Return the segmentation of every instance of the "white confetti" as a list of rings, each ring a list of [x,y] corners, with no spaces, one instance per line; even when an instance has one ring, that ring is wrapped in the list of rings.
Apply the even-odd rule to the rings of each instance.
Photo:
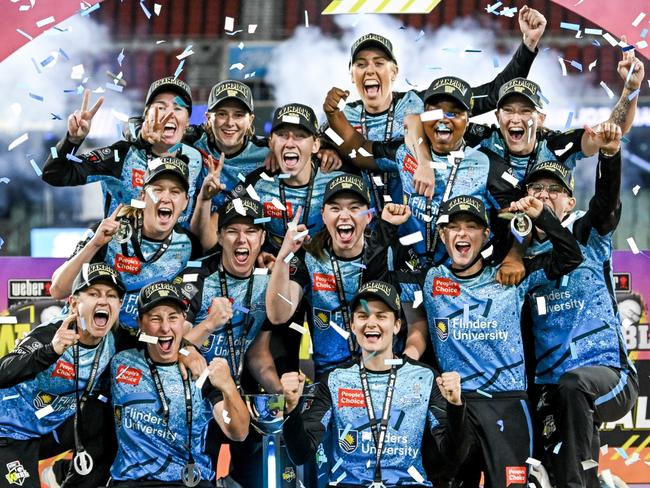
[[[288,264],[293,258],[295,253],[291,252],[284,258],[284,262]]]
[[[240,72],[246,66],[242,63],[235,63],[231,65],[229,69],[231,71],[234,69],[240,70]]]
[[[335,323],[331,321],[329,323],[332,328],[340,335],[346,340],[349,338],[350,334],[349,332],[345,330]]]
[[[635,196],[637,195],[641,187],[639,186],[641,185],[637,185],[633,187],[632,191]]]
[[[618,46],[618,41],[610,34],[606,32],[607,33],[603,33],[602,36],[609,43],[614,47]]]
[[[573,147],[573,142],[569,142],[563,149],[558,149],[554,151],[554,154],[559,157],[560,157],[570,149]]]
[[[209,375],[210,370],[207,368],[203,370],[203,371],[198,378],[195,384],[196,388],[201,389]]]
[[[430,167],[435,170],[445,170],[447,169],[447,165],[443,162],[437,161],[431,161],[430,163]]]
[[[189,283],[196,282],[198,279],[198,273],[190,273],[183,275],[182,281],[185,283]]]
[[[643,19],[644,19],[646,15],[644,12],[640,12],[633,22],[632,21],[632,25],[635,27],[639,27],[638,26]]]
[[[267,275],[269,271],[269,269],[267,268],[255,268],[253,274],[256,275]]]
[[[605,469],[607,470],[602,470],[599,474],[599,476],[608,488],[615,488],[616,485],[615,485],[612,474],[610,469]]]
[[[36,26],[40,28],[46,25],[48,25],[55,22],[55,18],[52,16],[46,18],[36,22]]]
[[[343,112],[346,106],[346,100],[345,98],[341,98],[338,103],[337,106],[338,110]]]
[[[345,141],[330,127],[328,127],[325,133],[337,146],[339,146]],[[284,122],[284,118],[283,116],[283,120]]]
[[[157,344],[159,340],[159,338],[154,336],[150,336],[143,332],[141,332],[138,338],[139,341],[142,342],[150,344]]]
[[[424,478],[419,472],[415,466],[411,466],[406,470],[417,483],[424,483]]]
[[[382,176],[378,176],[374,175],[376,176],[372,176],[373,181],[377,187],[383,187],[384,185],[383,181],[381,177]]]
[[[540,315],[546,315],[547,312],[546,303],[545,297],[541,296],[540,297],[536,297],[536,303],[539,316]]]
[[[227,411],[223,409],[222,414],[223,420],[225,424],[230,424],[231,420]]]
[[[248,185],[246,189],[246,191],[251,198],[252,199],[258,201],[260,201],[260,197],[259,196],[255,190],[252,185]]]
[[[277,293],[278,296],[290,305],[293,306],[293,303],[287,298],[282,295],[283,294]]]
[[[248,33],[250,34],[254,34],[257,28],[257,24],[249,24],[248,27]]]
[[[439,120],[444,118],[443,110],[441,109],[436,109],[432,110],[426,111],[421,114],[420,115],[420,120],[423,122],[427,122],[432,121]]]
[[[602,35],[602,29],[588,28],[585,29],[585,34],[588,35]]]
[[[17,394],[13,395],[10,395],[4,396],[2,400],[5,401],[7,401],[19,398],[21,396]]]
[[[588,69],[589,72],[591,72],[593,68],[597,65],[597,60],[594,60],[593,62],[589,64]]]
[[[304,10],[304,17],[305,27],[308,28],[309,28],[309,22],[308,11],[306,10]]]
[[[563,59],[562,58],[558,58],[558,62],[560,63],[562,71],[562,76],[567,76],[567,71],[566,66]]]
[[[131,199],[130,206],[136,208],[140,209],[144,209],[146,207],[146,203],[144,201],[135,199]],[[153,202],[156,203],[156,201]]]
[[[600,447],[600,452],[603,456],[607,454],[608,450],[609,449],[608,444],[605,444]]]
[[[614,98],[614,94],[610,88],[609,88],[603,80],[602,82],[601,80],[600,85],[605,91],[610,99]]]
[[[153,188],[154,187],[148,186],[146,190],[146,193],[154,204],[157,204],[159,200]],[[132,200],[135,202],[142,202],[139,200]],[[144,208],[144,205],[141,207]]]
[[[85,71],[84,68],[83,64],[79,64],[72,67],[70,78],[72,79],[81,80],[84,76]]]
[[[416,232],[402,237],[399,240],[402,245],[406,246],[410,245],[423,241],[423,236],[420,230]]]
[[[639,49],[645,49],[648,45],[646,40],[642,40],[638,42],[637,41],[636,48]]]
[[[639,453],[635,452],[626,460],[625,461],[625,465],[628,466],[629,466],[639,461],[640,459]]]
[[[370,157],[372,156],[365,148],[361,147],[358,150],[359,154],[364,157]]]
[[[235,209],[237,213],[243,216],[246,216],[246,210],[240,197],[232,201]]]
[[[525,463],[530,465],[534,467],[539,467],[541,464],[542,463],[538,460],[534,458],[530,457],[529,456],[525,462]]]
[[[305,237],[308,235],[309,231],[308,229],[305,230],[296,234],[293,238],[294,241],[296,241]]]
[[[307,333],[308,332],[306,328],[294,322],[292,322],[289,327],[290,328],[302,334],[303,335]]]
[[[234,30],[234,18],[230,17],[226,16],[228,17],[225,17],[224,30],[231,32]]]
[[[598,466],[598,464],[596,461],[589,459],[591,460],[586,460],[581,462],[583,470],[585,471],[591,469],[592,469]]]
[[[635,241],[633,237],[630,237],[626,239],[629,246],[633,253],[634,254],[639,254],[640,252]]]
[[[269,182],[273,182],[274,180],[274,178],[268,175],[264,172],[263,171],[260,175],[260,177],[264,180]]]
[[[278,209],[282,211],[286,211],[286,207],[275,197],[273,197],[271,201],[272,205]]]
[[[414,300],[413,305],[412,303],[413,308],[418,308],[423,302],[423,294],[422,290],[416,290],[414,293]]]
[[[9,145],[8,147],[8,151],[10,151],[28,140],[28,133],[25,133],[20,136],[12,141]]]
[[[576,213],[572,213],[569,217],[562,221],[561,225],[563,226],[561,227],[567,228],[570,226],[577,220],[578,216]]]
[[[182,356],[188,357],[189,355],[189,351],[187,349],[183,348],[179,349],[179,354],[184,355]]]
[[[489,246],[489,247],[484,250],[480,253],[483,258],[486,259],[490,257],[493,253],[493,249],[494,249],[492,245]]]
[[[160,4],[155,3],[154,6],[154,14],[157,16],[159,16],[161,11],[162,5]]]
[[[403,360],[400,358],[393,358],[391,359],[386,359],[384,360],[384,364],[387,366],[392,366],[394,365],[398,366],[403,364]]]
[[[518,187],[519,182],[516,177],[515,177],[506,171],[504,171],[501,176],[502,179],[509,183],[514,187]]]
[[[462,160],[464,157],[464,152],[461,148],[461,150],[451,151],[449,154],[449,156],[455,160]]]
[[[449,223],[449,215],[447,214],[441,214],[438,218],[436,223],[437,225],[441,225]]]
[[[299,125],[300,124],[300,120],[299,116],[287,115],[283,115],[281,120],[284,123]]]
[[[41,419],[54,412],[54,409],[52,405],[48,405],[45,407],[40,409],[35,412],[35,416],[39,419]]]

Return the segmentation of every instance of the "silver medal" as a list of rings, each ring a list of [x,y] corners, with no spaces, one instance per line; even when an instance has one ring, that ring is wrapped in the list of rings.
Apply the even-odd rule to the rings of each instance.
[[[199,468],[193,463],[187,463],[184,467],[181,474],[184,485],[188,487],[193,487],[197,485],[201,480],[201,473]]]
[[[118,219],[120,224],[118,229],[113,238],[117,243],[122,244],[127,242],[130,240],[132,233],[132,228],[129,219],[124,217]]]
[[[75,470],[78,474],[83,476],[87,475],[92,471],[93,467],[93,460],[90,454],[84,450],[79,450],[75,455],[73,459],[73,463]]]
[[[513,233],[520,237],[525,237],[531,233],[532,229],[532,222],[530,218],[527,214],[523,213],[517,213],[511,221],[511,229]]]

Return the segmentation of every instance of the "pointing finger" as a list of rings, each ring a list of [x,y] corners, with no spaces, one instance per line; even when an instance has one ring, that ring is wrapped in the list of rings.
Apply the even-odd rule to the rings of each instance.
[[[117,217],[120,211],[123,207],[123,204],[119,204],[112,213],[109,218],[110,219],[114,221],[118,220],[117,219]]]
[[[102,105],[104,101],[104,96],[100,97],[90,110],[91,117],[93,117]]]
[[[83,93],[82,101],[81,110],[82,113],[86,111],[88,106],[89,101],[90,91],[89,89],[85,89]]]

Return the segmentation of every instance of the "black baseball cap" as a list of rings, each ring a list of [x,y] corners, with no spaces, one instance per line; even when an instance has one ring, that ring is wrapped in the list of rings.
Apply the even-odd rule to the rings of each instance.
[[[353,312],[357,307],[362,299],[375,298],[384,302],[390,309],[399,314],[401,305],[399,294],[396,288],[392,285],[388,283],[380,281],[369,281],[361,286],[356,294],[350,302],[350,308]]]
[[[290,124],[302,127],[315,136],[318,134],[318,121],[313,109],[305,105],[296,103],[292,103],[280,107],[274,112],[272,126],[272,132],[274,131],[280,126],[284,124]]]
[[[211,111],[215,109],[217,105],[226,100],[232,99],[237,100],[244,104],[251,113],[254,111],[254,107],[252,93],[249,87],[245,84],[239,81],[233,80],[225,80],[214,85],[210,92],[208,102],[208,111]]]
[[[430,99],[437,97],[448,97],[455,100],[468,110],[471,110],[473,104],[472,93],[472,89],[469,83],[459,78],[451,76],[446,76],[434,80],[426,91],[424,97],[424,104],[429,103]]]
[[[72,293],[73,295],[97,283],[104,283],[114,287],[118,292],[121,299],[126,293],[126,288],[118,272],[112,267],[104,263],[90,263],[87,267],[84,265],[79,273],[75,278],[72,285]]]
[[[191,89],[188,84],[181,80],[170,76],[170,77],[163,78],[155,81],[150,85],[145,101],[145,106],[149,106],[157,94],[163,92],[171,92],[176,93],[187,106],[190,116],[192,112],[192,104]]]
[[[524,97],[530,101],[537,109],[543,109],[543,102],[541,96],[541,88],[535,83],[525,78],[516,78],[503,84],[499,90],[499,96],[497,104],[497,108],[500,108],[507,98],[514,95],[519,95]]]
[[[361,177],[356,175],[345,174],[332,179],[327,183],[323,201],[326,203],[330,201],[336,194],[343,192],[351,192],[356,194],[366,203],[370,205],[371,200],[369,188]]]
[[[166,156],[153,159],[154,160],[149,161],[145,174],[144,183],[145,186],[149,184],[160,177],[164,174],[171,174],[179,178],[186,192],[189,191],[189,169],[187,163],[177,157]]]
[[[231,200],[219,208],[218,228],[220,230],[227,225],[233,220],[237,218],[249,218],[253,220],[263,217],[263,211],[261,203],[250,198],[244,197]],[[246,214],[241,214],[236,208],[240,205],[236,201],[240,201],[245,213]],[[258,225],[262,228],[262,224],[254,224]]]
[[[138,305],[138,315],[141,316],[155,307],[163,303],[170,302],[177,304],[183,312],[187,310],[187,301],[183,295],[180,288],[175,284],[164,281],[160,281],[148,285],[142,288],[138,296],[137,307]]]
[[[532,183],[534,180],[544,176],[549,176],[559,180],[565,188],[569,191],[569,195],[572,196],[575,187],[575,183],[572,171],[566,166],[555,160],[549,160],[536,164],[530,171],[526,179],[526,184]]]
[[[453,216],[460,214],[468,214],[472,216],[480,222],[486,227],[488,227],[488,217],[482,200],[472,196],[462,195],[450,199],[443,203],[440,210],[440,216],[447,216],[449,222]]]
[[[372,33],[369,33],[357,39],[352,45],[351,50],[350,65],[353,63],[355,58],[359,51],[373,47],[378,48],[385,52],[390,60],[397,64],[397,61],[394,54],[391,41],[380,35]]]

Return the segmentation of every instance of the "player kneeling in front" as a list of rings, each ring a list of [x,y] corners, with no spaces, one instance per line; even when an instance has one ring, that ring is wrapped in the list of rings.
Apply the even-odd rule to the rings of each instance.
[[[386,282],[371,281],[363,285],[350,304],[353,313],[352,330],[361,349],[361,356],[330,371],[317,386],[313,399],[307,399],[302,408],[298,408],[306,377],[301,373],[286,373],[281,378],[286,402],[285,406],[287,417],[282,430],[291,459],[298,465],[305,463],[315,454],[317,446],[328,429],[338,441],[326,454],[333,465],[329,481],[329,486],[362,487],[390,487],[397,486],[430,487],[431,483],[425,477],[422,465],[422,446],[424,436],[432,436],[436,459],[441,467],[455,463],[464,430],[465,408],[461,398],[460,377],[455,371],[440,375],[431,368],[408,358],[396,358],[393,352],[393,338],[400,329],[400,302],[397,290]]]

